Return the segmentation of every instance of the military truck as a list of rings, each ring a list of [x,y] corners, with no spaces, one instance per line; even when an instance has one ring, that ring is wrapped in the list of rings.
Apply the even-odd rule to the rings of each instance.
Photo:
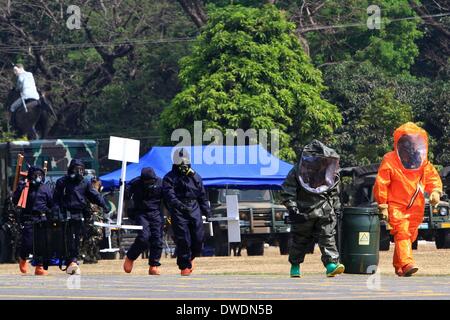
[[[373,188],[378,170],[379,164],[374,164],[368,166],[345,168],[341,169],[341,177],[350,177],[350,182],[343,178],[344,184],[342,195],[342,201],[344,206],[377,207],[376,203],[373,196]],[[418,239],[430,241],[435,241],[437,249],[450,248],[450,207],[446,193],[436,208],[432,208],[429,203],[428,196],[426,193],[425,202],[426,202],[423,222],[419,227],[419,232]],[[386,221],[381,221],[380,250],[386,251],[389,250],[390,244],[393,240]],[[417,239],[413,244],[413,249],[417,249]]]
[[[289,246],[289,225],[284,224],[284,218],[287,214],[287,210],[285,206],[280,203],[278,199],[278,192],[273,190],[244,190],[221,188],[208,188],[207,190],[214,218],[222,217],[226,217],[226,195],[238,195],[240,226],[242,245],[246,247],[248,256],[264,255],[264,243],[279,244],[280,254],[287,254]],[[214,236],[212,238],[216,256],[224,256],[229,255],[227,227],[227,222],[223,221],[215,221],[213,225]]]
[[[450,195],[450,166],[443,168],[440,173],[441,179],[442,179],[444,192],[448,195]]]
[[[16,258],[16,248],[20,239],[19,234],[20,230],[17,220],[17,216],[11,203],[12,189],[18,154],[24,155],[24,167],[22,171],[28,170],[26,164],[30,165],[43,166],[45,160],[48,162],[46,182],[52,186],[56,183],[56,180],[65,174],[70,161],[74,158],[80,158],[85,164],[87,171],[91,172],[98,172],[98,157],[97,144],[95,140],[69,140],[58,139],[52,140],[15,141],[0,144],[0,263],[11,262],[15,262]]]

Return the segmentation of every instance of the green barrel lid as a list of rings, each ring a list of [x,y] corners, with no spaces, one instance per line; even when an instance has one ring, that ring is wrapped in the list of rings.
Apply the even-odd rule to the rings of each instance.
[[[379,213],[378,209],[375,207],[344,207],[343,211],[344,215],[349,215],[347,214],[356,215],[378,215]]]

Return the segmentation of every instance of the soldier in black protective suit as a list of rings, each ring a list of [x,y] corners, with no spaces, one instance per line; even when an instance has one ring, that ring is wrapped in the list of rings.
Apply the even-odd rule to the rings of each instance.
[[[340,181],[338,173],[339,165],[339,154],[316,139],[309,144],[305,146],[299,161],[289,173],[282,186],[282,200],[289,212],[289,219],[291,223],[292,244],[289,254],[289,261],[291,265],[290,277],[301,277],[300,265],[303,261],[309,246],[314,237],[318,237],[318,244],[322,254],[322,261],[326,269],[326,275],[331,277],[344,272],[344,266],[339,263],[339,254],[335,240],[337,217],[341,208],[339,193]]]
[[[143,229],[139,231],[135,241],[127,252],[123,267],[125,272],[130,273],[132,270],[134,262],[144,250],[150,249],[149,256],[149,275],[160,275],[160,260],[162,253],[163,243],[162,239],[163,223],[164,219],[161,209],[163,197],[162,186],[162,180],[157,176],[152,168],[148,167],[141,170],[141,175],[135,178],[128,183],[126,187],[126,195],[127,199],[132,199],[134,206],[132,212],[132,216],[128,216],[134,219],[138,225],[142,225]]]
[[[182,276],[189,276],[192,272],[194,258],[200,256],[204,241],[204,235],[203,220],[210,217],[211,212],[205,189],[203,185],[202,178],[191,168],[188,151],[179,149],[175,151],[172,170],[166,174],[163,180],[163,185],[164,199],[171,216],[172,225],[175,237],[177,259],[177,263]]]
[[[91,181],[84,178],[85,171],[85,167],[82,161],[78,159],[73,159],[69,166],[67,175],[57,180],[53,196],[54,205],[52,218],[56,221],[61,221],[65,222],[65,237],[67,240],[67,249],[65,261],[67,267],[65,271],[69,274],[80,274],[81,272],[77,262],[78,257],[80,254],[80,242],[83,232],[83,220],[90,220],[89,202],[99,205],[106,213],[108,210],[105,200],[99,192],[93,188]]]
[[[21,210],[20,219],[23,226],[22,233],[21,245],[19,263],[19,268],[22,273],[27,273],[27,257],[33,252],[36,264],[35,275],[47,275],[48,263],[46,259],[50,258],[45,255],[36,245],[42,234],[45,238],[46,233],[47,217],[50,213],[53,206],[53,200],[52,193],[49,186],[45,184],[45,174],[44,170],[38,167],[32,166],[28,169],[27,180],[20,183],[13,196],[13,201]]]

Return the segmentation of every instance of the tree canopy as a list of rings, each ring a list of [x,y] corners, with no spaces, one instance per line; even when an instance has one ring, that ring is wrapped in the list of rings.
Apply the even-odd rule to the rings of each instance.
[[[286,21],[284,15],[271,4],[260,8],[250,8],[233,5],[211,11],[208,22],[192,49],[192,53],[180,61],[181,68],[179,76],[183,89],[174,99],[172,105],[163,111],[162,118],[162,128],[168,131],[168,136],[175,128],[192,128],[194,120],[203,120],[205,127],[219,129],[225,133],[225,129],[280,129],[281,156],[292,161],[295,157],[293,146],[304,143],[313,137],[330,135],[336,127],[340,125],[341,117],[336,107],[322,98],[321,94],[324,89],[321,72],[314,67],[293,32],[294,25]]]
[[[33,72],[39,89],[48,93],[58,116],[49,134],[55,138],[91,138],[106,139],[112,134],[145,140],[146,147],[158,143],[169,143],[171,130],[184,127],[191,130],[194,120],[204,120],[203,128],[230,129],[276,129],[280,130],[281,156],[292,161],[303,145],[313,138],[318,138],[335,147],[340,153],[343,166],[376,162],[391,147],[390,140],[395,126],[410,119],[426,129],[431,139],[430,150],[431,160],[440,165],[450,165],[450,8],[446,0],[267,0],[263,1],[239,0],[85,1],[78,2],[81,13],[80,29],[69,30],[65,24],[71,15],[67,11],[69,4],[64,1],[18,1],[0,0],[0,104],[4,102],[15,82],[10,63],[23,63],[28,71]],[[381,11],[381,28],[372,30],[367,27],[369,5],[377,5]],[[18,135],[10,130],[6,114],[0,114],[0,139],[19,139]]]

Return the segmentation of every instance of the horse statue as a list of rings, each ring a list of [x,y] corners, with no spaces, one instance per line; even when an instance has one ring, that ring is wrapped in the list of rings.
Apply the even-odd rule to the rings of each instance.
[[[41,139],[45,139],[48,135],[50,129],[49,120],[50,116],[56,119],[56,114],[51,103],[45,94],[40,94],[40,100],[25,100],[26,108],[23,105],[11,115],[11,123],[13,130],[17,131],[21,135],[26,135],[29,140]],[[20,97],[20,93],[13,89],[9,93],[6,100],[6,108],[9,108],[14,101]]]

